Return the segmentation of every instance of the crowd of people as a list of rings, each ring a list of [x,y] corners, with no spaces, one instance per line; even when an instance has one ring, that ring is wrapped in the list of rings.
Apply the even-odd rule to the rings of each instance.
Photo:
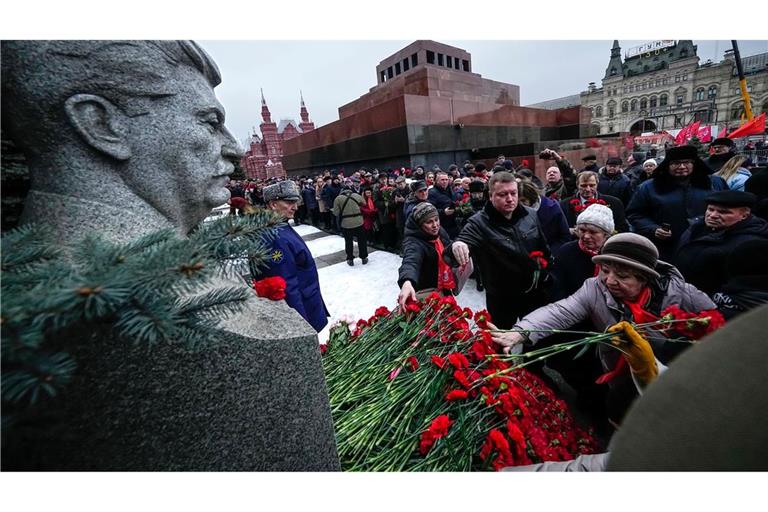
[[[233,183],[231,208],[237,214],[242,203],[273,209],[298,224],[309,223],[344,236],[347,265],[355,265],[354,240],[358,240],[358,259],[367,264],[369,242],[403,255],[398,275],[399,305],[435,292],[445,295],[457,295],[470,273],[485,296],[487,308],[493,320],[493,338],[506,351],[528,351],[543,344],[563,342],[563,336],[545,336],[544,330],[601,331],[624,320],[636,323],[652,322],[670,304],[692,313],[718,309],[727,320],[768,301],[768,274],[760,263],[760,251],[768,250],[767,191],[765,171],[756,170],[744,156],[735,153],[731,139],[716,139],[711,145],[711,156],[702,159],[694,146],[669,147],[663,155],[634,151],[626,161],[610,156],[601,167],[595,154],[585,156],[579,170],[555,150],[545,149],[538,156],[546,170],[542,181],[524,160],[518,165],[501,155],[491,169],[481,163],[458,166],[406,169],[383,172],[361,169],[347,176],[329,170],[317,176],[298,178],[271,184]],[[618,424],[637,393],[637,376],[656,373],[631,365],[622,371],[619,352],[602,346],[574,363],[573,357],[547,360],[546,367],[559,372],[594,416],[594,421],[609,430]],[[275,244],[302,277],[288,281],[301,291],[288,302],[319,331],[327,322],[314,264],[300,237],[281,234]],[[660,338],[649,340],[653,353],[650,364],[668,365],[686,346]],[[531,368],[549,381],[543,364]],[[606,374],[602,388],[594,382]],[[283,262],[273,263],[267,275]],[[314,314],[304,304],[313,303]]]

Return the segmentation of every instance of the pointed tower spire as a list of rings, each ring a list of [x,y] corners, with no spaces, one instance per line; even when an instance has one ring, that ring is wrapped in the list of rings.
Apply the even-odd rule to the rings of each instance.
[[[611,51],[610,59],[606,72],[604,79],[606,79],[615,76],[623,76],[623,66],[621,58],[621,50],[618,40],[614,40]]]
[[[304,102],[303,93],[300,89],[300,112],[301,122],[299,125],[299,129],[302,133],[313,130],[315,128],[313,123],[309,121],[309,114]]]
[[[265,101],[263,93],[263,89],[259,89],[261,90],[261,99],[262,107],[261,109],[263,121],[265,123],[271,123],[271,114]]]

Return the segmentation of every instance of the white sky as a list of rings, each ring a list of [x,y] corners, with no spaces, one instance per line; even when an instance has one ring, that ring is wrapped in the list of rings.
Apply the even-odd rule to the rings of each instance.
[[[219,66],[224,82],[215,90],[227,111],[227,127],[242,142],[261,121],[260,87],[262,88],[274,122],[290,117],[299,123],[300,89],[312,119],[318,127],[338,119],[338,107],[356,99],[376,85],[375,67],[381,61],[413,41],[408,39],[384,41],[220,41],[204,40],[199,42],[212,56]],[[442,38],[441,42],[467,50],[472,55],[473,71],[487,78],[520,86],[521,106],[578,93],[586,89],[589,82],[594,81],[599,87],[609,60],[612,40],[588,41],[499,41],[457,40]],[[694,40],[701,63],[709,59],[718,62],[731,44],[729,40]],[[756,41],[743,40],[738,42],[742,57],[768,51],[768,40]],[[627,49],[654,39],[619,40],[623,55]]]

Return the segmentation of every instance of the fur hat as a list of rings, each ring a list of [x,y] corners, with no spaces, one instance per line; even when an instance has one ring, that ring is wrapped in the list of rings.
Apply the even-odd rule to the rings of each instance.
[[[735,145],[733,140],[727,137],[720,137],[722,138],[717,138],[713,140],[710,144],[710,146],[722,145],[723,146],[733,147]]]
[[[612,210],[607,206],[599,204],[592,204],[579,214],[576,220],[576,225],[581,224],[591,224],[596,226],[608,234],[612,234],[615,228],[613,214]]]
[[[427,186],[425,181],[421,180],[415,180],[417,181],[413,181],[410,185],[411,191],[415,193],[421,190],[427,189]]]
[[[620,233],[609,238],[603,246],[599,254],[593,257],[592,261],[597,264],[604,263],[617,263],[638,270],[651,277],[657,278],[661,277],[655,269],[658,259],[658,250],[652,242],[641,235],[634,233]]]
[[[267,202],[274,200],[298,201],[300,197],[297,187],[292,181],[286,180],[268,186],[263,188],[263,198],[266,204]]]
[[[694,164],[693,171],[690,178],[691,185],[697,188],[707,189],[711,189],[711,181],[709,177],[710,170],[706,163],[699,157],[697,149],[693,146],[687,145],[669,148],[666,152],[665,158],[653,173],[654,185],[658,191],[665,193],[673,189],[677,186],[674,179],[670,174],[669,169],[670,162],[677,160],[693,160]]]
[[[413,208],[413,210],[411,214],[416,224],[420,226],[428,220],[434,217],[438,217],[438,212],[434,205],[426,201],[419,203]]]

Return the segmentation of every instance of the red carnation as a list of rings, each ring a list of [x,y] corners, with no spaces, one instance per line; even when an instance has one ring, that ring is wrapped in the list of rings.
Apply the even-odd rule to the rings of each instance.
[[[463,400],[467,399],[468,395],[467,391],[456,389],[451,391],[447,393],[445,399],[448,401],[454,401]]]
[[[431,357],[431,361],[437,366],[442,369],[444,367],[445,363],[445,359],[439,356],[433,355],[429,357]]]
[[[416,371],[419,367],[420,366],[416,357],[412,356],[409,356],[406,362],[406,366],[412,371]]]
[[[433,420],[429,428],[422,433],[419,449],[422,455],[426,455],[437,440],[446,436],[450,427],[453,423],[447,415],[440,415]]]
[[[477,326],[482,329],[488,329],[488,323],[491,322],[491,317],[487,310],[481,310],[476,312],[474,316],[474,320]]]
[[[543,251],[533,251],[529,253],[529,257],[536,263],[539,269],[546,269],[548,265],[548,262],[544,255]]]
[[[327,352],[328,346],[327,344],[320,344],[320,350],[321,354],[325,354]]]
[[[277,301],[285,299],[286,295],[286,282],[281,276],[274,276],[252,281],[256,292],[259,297],[262,297]]]
[[[375,310],[374,316],[379,317],[384,317],[389,315],[390,313],[389,309],[385,306],[381,306]]]
[[[449,363],[453,366],[458,370],[461,370],[469,368],[469,362],[463,354],[459,353],[452,353],[447,356]]]

